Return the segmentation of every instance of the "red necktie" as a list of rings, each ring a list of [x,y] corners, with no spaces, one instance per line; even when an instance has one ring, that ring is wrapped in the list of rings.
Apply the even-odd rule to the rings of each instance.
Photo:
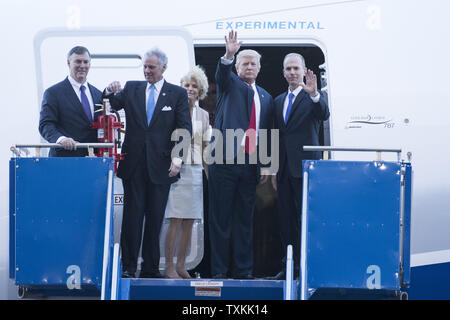
[[[252,154],[255,152],[256,148],[256,118],[255,101],[253,100],[252,110],[251,113],[250,122],[246,133],[246,137],[245,150],[248,154]],[[253,90],[252,86],[250,85],[249,85],[252,90]]]

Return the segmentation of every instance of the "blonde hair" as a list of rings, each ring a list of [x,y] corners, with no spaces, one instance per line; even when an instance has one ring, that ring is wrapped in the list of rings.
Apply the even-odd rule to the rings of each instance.
[[[199,90],[199,100],[200,100],[204,99],[207,95],[208,89],[208,80],[206,75],[203,69],[199,66],[194,66],[188,73],[181,78],[180,83],[182,86],[186,83],[192,80],[193,80],[197,83]]]

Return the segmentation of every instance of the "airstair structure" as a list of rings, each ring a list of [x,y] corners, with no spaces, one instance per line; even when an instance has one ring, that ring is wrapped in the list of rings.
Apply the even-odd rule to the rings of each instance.
[[[301,230],[300,275],[293,274],[292,247],[287,247],[286,280],[182,279],[159,279],[121,278],[120,244],[114,242],[114,209],[112,205],[113,196],[114,159],[109,157],[53,158],[23,156],[22,148],[58,146],[46,144],[42,145],[17,145],[12,147],[13,155],[10,161],[10,277],[18,287],[19,297],[48,296],[97,296],[103,299],[119,300],[138,299],[173,300],[273,300],[366,298],[371,299],[384,298],[403,299],[407,297],[403,289],[408,287],[410,276],[410,229],[412,169],[410,163],[399,161],[391,162],[379,160],[370,161],[305,160],[303,164],[303,201]],[[99,147],[80,143],[78,147]],[[400,150],[364,150],[396,152]]]

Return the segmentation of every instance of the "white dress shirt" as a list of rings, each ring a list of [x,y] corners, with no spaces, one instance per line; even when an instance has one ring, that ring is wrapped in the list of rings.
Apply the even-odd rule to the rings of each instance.
[[[92,118],[94,114],[94,105],[92,96],[89,89],[88,83],[86,80],[86,82],[82,84],[78,82],[69,75],[68,74],[68,79],[77,96],[81,104],[81,87],[83,84],[86,88],[85,93],[88,99],[90,107]],[[64,138],[67,138],[65,136],[61,136],[57,139],[56,143],[60,143]]]
[[[86,82],[82,84],[78,82],[69,75],[68,78],[68,79],[72,86],[77,96],[81,103],[81,87],[83,84],[86,88],[85,93],[88,99],[90,107],[91,113],[92,116],[94,113],[94,105],[92,95],[91,95],[87,81]]]
[[[154,84],[155,88],[154,95],[154,104],[156,107],[156,103],[158,99],[160,92],[161,94],[162,87],[164,83],[164,78],[159,81],[155,83]],[[151,87],[151,84],[147,82],[146,93],[146,107]]]
[[[290,93],[294,93],[294,97],[292,101],[292,106],[294,103],[296,98],[303,88],[300,86],[293,91],[290,91],[290,88],[288,88],[288,94],[287,94],[284,102],[283,111],[283,119],[285,119],[285,117],[287,109],[289,102],[289,97]],[[320,92],[318,92],[318,94],[314,97],[313,98],[310,94],[310,97],[314,103],[317,103],[319,101],[320,97]],[[289,112],[292,112],[292,108],[291,111]]]
[[[260,124],[260,119],[261,105],[258,92],[256,87],[256,83],[254,81],[251,85],[251,86],[254,92],[255,112],[256,130],[256,145],[258,145],[258,135]],[[226,59],[225,57],[221,57],[221,63],[228,65],[233,63],[234,59],[230,60]],[[241,146],[245,146],[245,134],[244,137],[241,143]],[[242,129],[247,130],[247,127]],[[247,85],[249,85],[248,82]]]

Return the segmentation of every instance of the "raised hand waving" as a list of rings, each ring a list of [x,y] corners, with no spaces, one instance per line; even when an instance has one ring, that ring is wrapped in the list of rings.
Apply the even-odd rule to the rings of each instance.
[[[306,69],[305,76],[305,83],[300,83],[300,87],[301,85],[303,89],[312,96],[314,97],[315,96],[318,94],[317,87],[317,78],[315,74],[309,69]]]
[[[230,31],[228,36],[229,37],[225,36],[225,41],[226,51],[225,58],[229,60],[232,60],[237,51],[239,50],[242,43],[242,41],[238,41],[237,36],[237,32],[235,31]]]

